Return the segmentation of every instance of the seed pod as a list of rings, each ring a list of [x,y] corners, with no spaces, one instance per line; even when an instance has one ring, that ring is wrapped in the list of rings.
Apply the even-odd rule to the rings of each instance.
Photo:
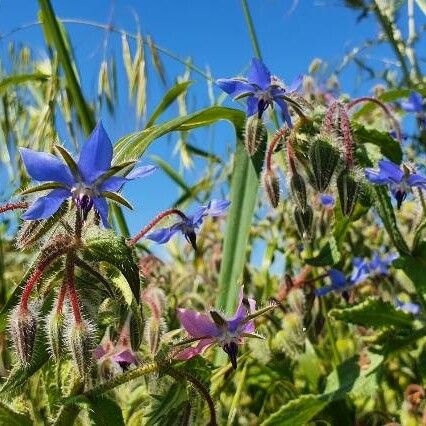
[[[350,216],[353,211],[357,201],[360,187],[360,181],[356,179],[353,173],[349,169],[344,169],[339,175],[337,179],[337,186],[339,195],[339,199],[342,213],[346,216]]]
[[[46,319],[46,332],[48,339],[51,352],[53,357],[57,363],[62,353],[62,344],[64,336],[64,325],[65,317],[63,313],[58,313],[56,309],[53,309]]]
[[[265,192],[266,192],[268,199],[272,207],[275,208],[278,206],[280,197],[280,191],[279,180],[275,173],[271,170],[265,172],[263,180]]]
[[[290,180],[290,186],[292,194],[298,206],[301,210],[305,210],[307,206],[306,186],[303,178],[299,173],[294,173]]]
[[[313,215],[313,211],[310,206],[306,206],[306,210],[302,210],[300,207],[296,207],[294,211],[294,216],[300,235],[304,238],[310,238],[312,231]]]
[[[336,149],[332,146],[330,142],[324,139],[316,139],[313,143],[310,149],[309,155],[312,168],[312,186],[319,192],[325,192],[329,185],[340,158],[339,154]]]
[[[20,361],[23,366],[29,366],[32,357],[37,329],[37,315],[33,306],[29,308],[25,311],[21,311],[20,306],[17,306],[12,313],[10,320],[10,330],[15,348]]]
[[[68,326],[67,335],[68,349],[75,365],[81,378],[84,380],[88,377],[92,364],[94,346],[93,341],[93,326],[87,321],[83,320],[80,324],[74,321]]]
[[[267,134],[266,130],[261,119],[256,115],[247,118],[246,122],[245,137],[245,146],[246,150],[250,156],[253,156],[257,151],[262,142],[266,142]]]

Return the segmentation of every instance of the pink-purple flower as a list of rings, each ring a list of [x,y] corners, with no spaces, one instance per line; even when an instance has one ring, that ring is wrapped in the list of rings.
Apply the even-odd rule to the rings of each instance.
[[[292,125],[291,118],[288,110],[288,106],[285,98],[300,87],[303,77],[299,76],[289,87],[285,87],[283,83],[276,77],[271,74],[268,68],[264,65],[262,61],[256,58],[253,58],[246,78],[218,79],[217,83],[220,88],[236,100],[246,98],[247,102],[247,116],[251,116],[257,114],[260,119],[268,107],[272,108],[275,102],[280,108],[282,112],[283,118],[290,128]]]
[[[407,192],[413,187],[418,187],[426,190],[426,177],[413,172],[411,168],[404,164],[403,163],[402,168],[396,164],[388,160],[381,160],[379,163],[379,169],[366,168],[365,173],[366,177],[371,183],[384,185],[388,185],[392,194],[396,200],[398,209],[400,208],[407,195]]]
[[[167,242],[177,233],[181,233],[196,251],[196,231],[202,224],[205,218],[209,216],[212,217],[219,217],[224,215],[231,202],[224,200],[220,200],[212,199],[207,205],[198,207],[193,215],[187,216],[180,211],[181,218],[170,227],[159,229],[147,235],[147,238],[160,244],[163,244]]]
[[[241,287],[238,307],[234,316],[228,319],[223,317],[217,310],[211,310],[209,314],[200,313],[196,311],[185,309],[178,309],[178,317],[182,326],[187,332],[192,340],[198,340],[198,344],[194,347],[189,347],[180,351],[175,358],[182,360],[186,360],[203,353],[209,347],[213,345],[219,345],[227,353],[234,370],[237,366],[238,346],[243,343],[245,337],[261,337],[255,333],[255,325],[253,320],[256,306],[256,303],[254,299],[243,297],[243,287]]]
[[[30,189],[30,192],[47,189],[54,189],[46,195],[39,197],[22,216],[24,220],[36,220],[48,218],[55,213],[66,199],[71,198],[86,217],[93,206],[99,214],[105,227],[109,227],[107,197],[117,201],[117,196],[114,196],[123,186],[127,182],[134,179],[149,175],[155,170],[154,166],[137,167],[125,176],[119,176],[115,174],[124,168],[118,168],[112,169],[113,146],[100,121],[87,141],[83,144],[78,162],[74,161],[71,155],[63,149],[59,149],[66,162],[53,155],[24,148],[20,149],[21,156],[28,173],[35,181],[47,182],[39,187]],[[135,163],[128,163],[127,169],[132,167]]]

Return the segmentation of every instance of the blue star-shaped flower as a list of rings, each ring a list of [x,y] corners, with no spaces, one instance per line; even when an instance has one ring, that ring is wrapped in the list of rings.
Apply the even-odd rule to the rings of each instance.
[[[182,213],[181,219],[170,227],[159,229],[147,235],[147,238],[160,244],[164,244],[170,240],[172,236],[179,232],[183,234],[185,238],[192,246],[196,251],[196,235],[195,231],[200,227],[205,217],[209,216],[214,217],[223,216],[225,212],[230,204],[230,202],[226,200],[212,200],[205,206],[200,206],[193,215],[187,216]]]
[[[263,62],[256,58],[253,58],[246,78],[241,78],[221,79],[217,80],[218,86],[225,92],[235,99],[247,98],[247,116],[251,116],[257,114],[260,119],[263,113],[269,106],[273,107],[274,102],[279,106],[282,112],[283,118],[287,123],[289,127],[292,127],[291,118],[289,113],[287,104],[284,98],[298,89],[304,77],[300,75],[289,87],[285,87],[279,79],[273,76]]]
[[[94,205],[100,216],[105,227],[109,227],[108,216],[108,206],[106,198],[112,198],[119,202],[121,198],[117,193],[127,181],[146,176],[154,171],[156,167],[152,166],[139,167],[130,172],[126,177],[114,175],[114,171],[118,172],[121,168],[111,169],[111,164],[113,153],[113,148],[108,136],[100,121],[82,148],[77,164],[63,148],[60,151],[66,162],[53,155],[24,148],[20,149],[21,156],[28,173],[34,180],[48,183],[40,186],[38,190],[55,188],[46,195],[37,199],[22,217],[26,220],[33,220],[46,219],[55,213],[66,199],[72,198],[85,217]],[[125,163],[130,167],[133,163]],[[27,192],[34,192],[33,188]]]
[[[403,110],[407,112],[415,113],[420,120],[423,126],[426,126],[426,104],[425,100],[421,94],[417,92],[412,92],[408,99],[400,102],[400,105]]]
[[[377,184],[387,184],[397,202],[398,210],[407,196],[407,192],[413,187],[418,187],[426,189],[426,177],[412,172],[407,166],[403,165],[403,170],[397,165],[390,161],[386,160],[381,160],[379,163],[379,171],[368,167],[365,171],[366,178],[372,183]]]

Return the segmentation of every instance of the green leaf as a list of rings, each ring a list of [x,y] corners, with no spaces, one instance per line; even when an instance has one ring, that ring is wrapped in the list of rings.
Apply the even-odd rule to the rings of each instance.
[[[361,372],[358,355],[349,359],[340,365],[328,376],[324,393],[319,395],[310,394],[301,396],[289,402],[265,420],[261,425],[264,426],[286,426],[303,425],[305,424],[324,409],[330,402],[340,400],[346,398],[348,394],[357,395],[362,394],[376,386],[377,381],[376,376],[376,371],[383,361],[383,357],[380,355],[369,353],[369,357],[370,363],[367,369]]]
[[[58,144],[54,146],[55,148],[60,154],[71,171],[74,177],[79,178],[80,174],[78,166],[74,159],[73,159],[71,155],[65,148]]]
[[[244,125],[245,115],[242,111],[234,109],[222,107],[211,107],[186,116],[177,118],[164,123],[129,135],[120,139],[116,144],[114,148],[115,155],[114,158],[114,164],[134,158],[140,158],[153,141],[171,132],[176,131],[188,130],[199,127],[210,125],[220,120],[227,120],[240,127]]]
[[[0,424],[11,426],[31,426],[33,423],[27,414],[22,414],[17,412],[13,410],[4,403],[0,402]]]
[[[410,255],[410,251],[399,229],[396,219],[391,201],[388,194],[388,190],[386,186],[380,185],[375,185],[373,189],[375,193],[376,207],[379,214],[382,220],[386,230],[391,240],[399,252],[403,255]]]
[[[40,82],[48,80],[51,76],[47,74],[37,72],[30,74],[22,74],[14,75],[5,78],[0,81],[0,94],[9,88],[18,85],[24,84],[30,82],[38,81]]]
[[[133,210],[133,208],[131,204],[123,197],[119,194],[114,192],[106,191],[101,192],[101,194],[102,196],[111,200],[128,208],[131,210]]]
[[[88,414],[92,425],[97,426],[123,426],[125,425],[121,409],[117,403],[111,399],[103,396],[95,398],[91,398],[89,401]]]
[[[145,127],[148,128],[152,126],[160,115],[181,95],[186,92],[188,88],[192,83],[192,81],[186,81],[184,82],[178,83],[169,90],[165,95],[151,116],[148,120]]]
[[[341,257],[335,238],[331,237],[322,247],[319,253],[314,257],[306,259],[305,262],[310,265],[315,266],[331,266],[336,264],[340,261]]]
[[[413,316],[401,310],[395,308],[390,302],[386,302],[380,299],[369,298],[363,302],[345,309],[332,309],[329,314],[334,319],[366,327],[377,328],[388,327],[393,326],[399,328],[411,328],[413,325]]]
[[[362,144],[369,143],[376,145],[380,150],[381,154],[397,164],[400,164],[402,160],[402,153],[401,144],[396,140],[392,138],[388,132],[383,132],[376,129],[368,129],[360,124],[356,122],[352,122],[351,124],[354,135],[357,142]]]
[[[55,182],[50,182],[29,188],[26,190],[22,191],[21,195],[25,195],[36,192],[50,190],[52,189],[65,188],[65,185]]]

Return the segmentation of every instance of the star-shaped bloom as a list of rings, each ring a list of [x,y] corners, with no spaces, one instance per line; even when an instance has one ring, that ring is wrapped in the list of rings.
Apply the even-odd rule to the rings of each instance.
[[[238,346],[243,343],[245,337],[261,337],[255,333],[255,326],[253,318],[264,313],[273,307],[269,307],[255,312],[256,304],[254,299],[243,297],[243,288],[241,287],[239,298],[239,303],[235,315],[228,320],[215,310],[210,311],[209,315],[186,309],[178,309],[178,317],[182,326],[187,332],[193,341],[199,340],[195,347],[189,347],[179,352],[176,356],[177,359],[186,360],[203,353],[208,347],[217,344],[227,353],[234,370],[237,366]]]
[[[209,216],[214,217],[223,216],[230,204],[230,202],[226,200],[220,200],[212,199],[207,205],[198,207],[194,214],[190,216],[187,216],[181,212],[181,216],[180,220],[169,227],[159,229],[147,235],[147,238],[160,244],[163,244],[167,242],[177,233],[183,234],[185,238],[192,246],[196,251],[196,231],[202,224],[205,218]]]
[[[420,93],[416,92],[412,92],[408,99],[408,100],[401,101],[400,105],[406,112],[423,113],[425,110],[425,103],[424,99]]]
[[[271,74],[268,68],[264,65],[262,61],[256,58],[253,58],[246,78],[218,79],[217,83],[220,88],[236,100],[243,98],[247,98],[247,116],[251,116],[257,114],[260,119],[269,106],[273,107],[274,102],[279,106],[282,112],[283,118],[287,123],[290,128],[292,125],[287,103],[285,99],[299,88],[303,80],[303,76],[299,76],[289,87],[285,87],[283,83],[276,77]]]
[[[141,177],[149,175],[155,170],[155,166],[147,166],[135,168],[125,176],[117,176],[118,173],[135,165],[133,161],[112,167],[113,146],[100,121],[87,141],[83,144],[78,162],[74,161],[72,157],[64,148],[57,146],[58,150],[63,157],[64,161],[53,155],[24,148],[19,149],[28,174],[36,181],[47,183],[23,192],[26,193],[54,189],[47,194],[38,198],[22,216],[26,220],[36,220],[48,218],[54,214],[66,199],[71,198],[86,217],[93,205],[99,214],[105,227],[109,227],[107,198],[111,199],[130,207],[127,201],[122,198],[118,193],[126,182]]]
[[[371,183],[384,185],[388,185],[392,194],[396,200],[398,209],[400,208],[407,195],[407,192],[413,187],[419,187],[426,190],[426,177],[413,172],[407,165],[403,164],[402,168],[389,160],[381,160],[379,163],[379,169],[366,168],[365,173],[366,177]]]

